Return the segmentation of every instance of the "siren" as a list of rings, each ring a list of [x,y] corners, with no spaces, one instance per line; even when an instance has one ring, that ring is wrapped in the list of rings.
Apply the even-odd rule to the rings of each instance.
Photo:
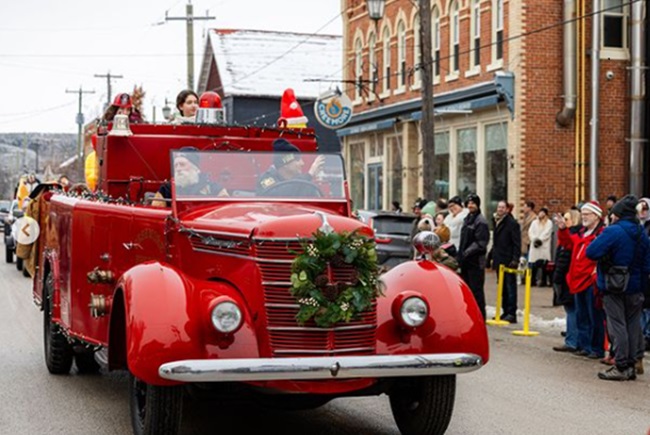
[[[132,134],[129,125],[129,120],[127,115],[121,114],[116,114],[113,119],[113,125],[111,131],[107,134],[110,136],[131,136]]]
[[[215,92],[208,91],[203,93],[200,97],[199,101],[199,105],[196,116],[196,124],[225,124],[225,118],[220,96]]]

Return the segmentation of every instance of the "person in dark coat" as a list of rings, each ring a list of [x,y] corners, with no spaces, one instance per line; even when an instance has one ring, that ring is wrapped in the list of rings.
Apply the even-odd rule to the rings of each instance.
[[[508,268],[517,269],[519,264],[519,260],[521,253],[521,233],[519,224],[510,213],[508,210],[508,203],[504,200],[498,201],[495,217],[495,224],[493,238],[493,246],[488,257],[491,259],[492,269],[498,272],[500,266],[503,265]],[[517,296],[516,275],[509,273],[504,274],[503,289],[503,315],[500,319],[513,323],[517,323]]]
[[[612,207],[612,224],[608,227],[587,247],[586,254],[589,259],[598,261],[597,274],[597,289],[604,294],[603,301],[607,319],[607,329],[614,344],[616,365],[597,375],[604,380],[636,380],[635,364],[637,365],[641,328],[640,320],[644,297],[643,277],[650,274],[650,241],[638,220],[636,207],[639,201],[634,195],[626,195]],[[608,291],[605,280],[605,275],[611,266],[624,266],[628,268],[629,280],[621,293]]]
[[[481,202],[479,196],[474,194],[469,194],[465,202],[465,205],[469,211],[463,222],[461,230],[461,235],[457,257],[457,260],[461,268],[461,278],[467,283],[473,294],[484,319],[486,318],[484,287],[487,247],[489,240],[489,230],[487,221],[481,213],[480,206]]]
[[[573,294],[571,294],[566,278],[570,267],[572,253],[571,249],[558,243],[555,256],[555,268],[552,278],[552,282],[554,291],[553,298],[553,306],[563,305],[566,315],[566,331],[564,344],[560,346],[554,346],[553,350],[559,352],[576,352],[578,345],[578,333],[576,311]],[[569,230],[569,234],[577,234],[582,226],[580,213],[576,210],[568,210],[562,218]],[[559,214],[556,218],[560,218]]]

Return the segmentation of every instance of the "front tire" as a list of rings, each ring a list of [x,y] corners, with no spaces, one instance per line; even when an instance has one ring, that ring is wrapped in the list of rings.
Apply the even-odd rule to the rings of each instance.
[[[130,405],[130,411],[133,431],[135,435],[175,435],[179,434],[182,411],[182,391],[181,387],[156,386],[148,384],[138,379],[130,373],[129,387]]]
[[[402,435],[440,435],[445,433],[451,420],[454,405],[456,384],[456,375],[446,375],[444,376],[433,376],[421,378],[411,378],[397,384],[394,390],[389,393],[390,403],[394,418]]]
[[[51,302],[54,290],[54,279],[50,273],[46,278],[46,282],[43,301],[44,325],[44,342],[45,360],[48,371],[52,374],[68,374],[71,368],[73,360],[73,351],[71,345],[60,329],[59,325],[52,322]]]

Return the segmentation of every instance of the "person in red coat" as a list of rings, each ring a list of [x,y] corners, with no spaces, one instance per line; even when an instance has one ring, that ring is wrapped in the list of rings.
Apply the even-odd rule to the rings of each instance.
[[[594,359],[604,358],[604,312],[601,305],[596,301],[596,262],[589,259],[586,255],[586,250],[588,246],[602,231],[604,227],[602,219],[603,211],[599,204],[593,200],[583,205],[581,209],[582,228],[578,232],[570,233],[563,218],[557,214],[555,220],[558,227],[558,241],[561,246],[571,251],[571,259],[566,279],[570,292],[575,296],[576,320],[578,332],[576,353]]]

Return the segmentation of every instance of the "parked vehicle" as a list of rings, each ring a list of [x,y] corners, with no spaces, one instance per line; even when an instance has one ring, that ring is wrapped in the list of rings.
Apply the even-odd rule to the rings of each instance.
[[[374,230],[377,244],[377,253],[379,264],[385,267],[390,268],[409,260],[413,258],[413,250],[411,240],[411,233],[416,216],[413,214],[409,214],[381,211],[360,210],[357,212],[360,219]]]
[[[396,423],[403,434],[441,434],[448,426],[454,406],[456,374],[474,371],[489,361],[489,348],[485,324],[469,288],[456,274],[429,261],[406,261],[380,276],[378,281],[359,283],[360,270],[349,266],[363,240],[372,243],[373,233],[367,225],[352,217],[343,160],[339,153],[316,154],[317,144],[312,131],[208,125],[132,125],[129,137],[100,132],[96,144],[99,169],[98,192],[49,192],[38,197],[41,229],[38,269],[34,282],[34,300],[43,312],[45,363],[51,374],[68,374],[74,364],[80,373],[96,372],[102,363],[110,370],[129,370],[132,425],[135,434],[178,433],[183,393],[198,387],[232,395],[237,388],[252,393],[270,407],[315,408],[337,397],[388,394]],[[317,277],[328,294],[319,291],[299,300],[292,292],[303,278],[295,272],[298,257],[326,271]],[[312,317],[300,322],[296,317],[314,302],[343,316],[351,306],[360,313],[349,320],[319,326]],[[308,168],[318,159],[325,160],[320,175],[269,180],[269,171],[294,160]],[[329,260],[313,243],[324,234],[359,236],[338,258]],[[382,293],[365,308],[356,309],[360,292],[338,306],[340,295],[358,285]],[[191,191],[181,168],[199,167],[198,180],[205,180],[211,188]],[[149,198],[163,186],[171,192],[169,207],[153,207]],[[279,137],[294,144],[301,152],[272,152],[272,143]],[[373,258],[373,248],[363,254]]]
[[[11,200],[0,200],[0,222],[4,223],[5,219],[8,215],[11,207]]]
[[[24,215],[23,211],[19,209],[18,202],[17,200],[12,200],[8,212],[4,219],[4,232],[5,254],[6,262],[11,263],[13,262],[16,246],[16,231],[15,222]],[[16,267],[21,272],[23,263],[22,259],[16,257]]]

